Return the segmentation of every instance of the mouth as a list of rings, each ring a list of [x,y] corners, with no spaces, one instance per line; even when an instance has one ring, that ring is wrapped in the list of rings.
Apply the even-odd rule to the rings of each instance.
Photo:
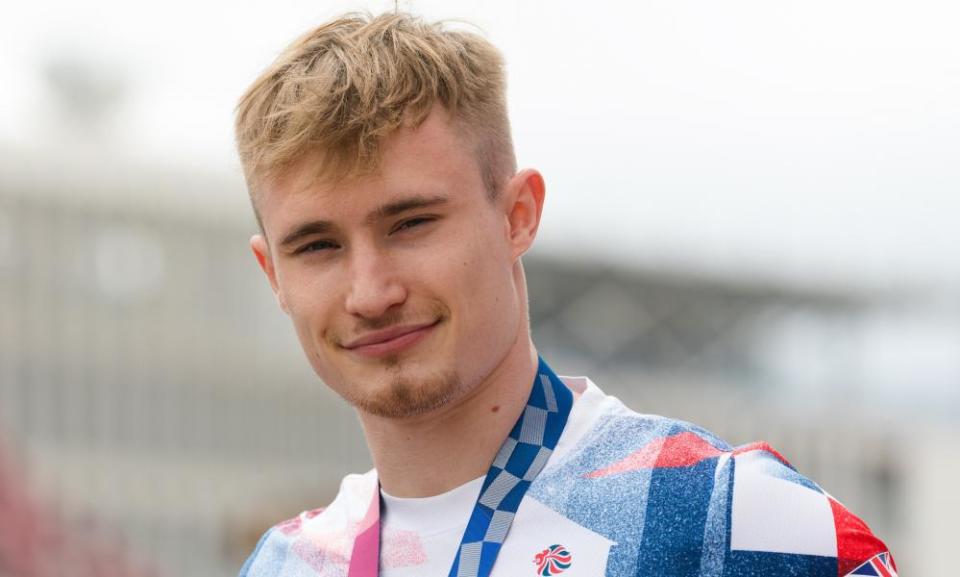
[[[397,354],[417,343],[429,334],[439,324],[440,320],[427,323],[410,325],[396,326],[366,334],[343,345],[342,348],[358,355],[369,358],[377,358]]]

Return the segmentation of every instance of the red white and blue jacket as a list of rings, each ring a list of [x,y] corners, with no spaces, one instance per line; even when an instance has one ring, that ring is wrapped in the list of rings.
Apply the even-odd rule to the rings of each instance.
[[[763,442],[734,448],[695,425],[667,418],[635,413],[585,379],[563,378],[577,399],[557,447],[523,499],[490,577],[550,576],[579,577],[754,577],[766,576],[841,577],[849,575],[896,576],[895,564],[886,547],[863,522],[813,482],[798,473],[785,458]],[[367,542],[380,540],[379,566],[415,568],[426,559],[415,535],[380,535],[378,482],[375,471],[346,477],[336,499],[327,509],[308,511],[267,531],[241,571],[240,577],[376,577],[378,563],[365,559]]]

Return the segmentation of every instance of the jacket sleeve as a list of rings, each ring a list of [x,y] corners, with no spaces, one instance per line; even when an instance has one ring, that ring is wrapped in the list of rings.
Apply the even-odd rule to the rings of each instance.
[[[757,443],[736,448],[730,457],[732,488],[732,497],[728,511],[729,548],[723,574],[731,576],[769,574],[838,577],[850,575],[871,575],[877,577],[896,577],[896,566],[885,544],[873,534],[866,524],[820,487],[799,473],[778,453],[765,443]]]
[[[279,574],[286,552],[286,547],[282,545],[282,538],[278,541],[275,528],[271,528],[263,534],[254,550],[245,562],[240,570],[238,577],[265,577]]]

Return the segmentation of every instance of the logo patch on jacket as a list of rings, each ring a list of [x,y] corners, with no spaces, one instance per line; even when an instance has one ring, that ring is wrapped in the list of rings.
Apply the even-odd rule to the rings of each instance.
[[[569,568],[572,564],[572,554],[563,546],[559,544],[554,544],[535,555],[534,562],[537,567],[537,575],[547,577],[559,574]]]

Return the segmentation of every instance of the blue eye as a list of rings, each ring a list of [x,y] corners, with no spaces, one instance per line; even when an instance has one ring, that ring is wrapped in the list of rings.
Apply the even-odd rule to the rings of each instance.
[[[319,241],[315,241],[299,247],[294,253],[298,255],[300,254],[317,252],[325,250],[334,249],[339,248],[336,244],[332,242],[324,240]]]
[[[416,217],[404,221],[397,225],[392,232],[397,232],[401,231],[405,229],[413,228],[436,220],[436,217]]]

